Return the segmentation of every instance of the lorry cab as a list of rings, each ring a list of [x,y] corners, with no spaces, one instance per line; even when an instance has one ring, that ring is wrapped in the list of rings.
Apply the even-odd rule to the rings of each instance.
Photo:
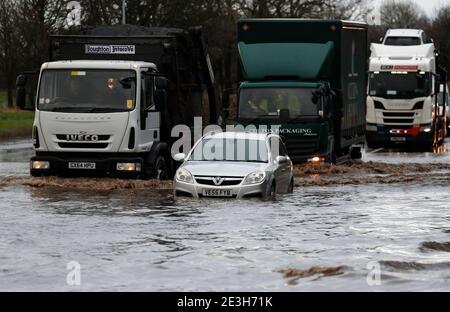
[[[36,92],[27,95],[27,82],[29,76],[26,72],[17,78],[17,106],[24,108],[29,98],[35,113],[33,136],[35,155],[31,158],[30,171],[32,176],[74,174],[89,175],[93,174],[123,177],[170,179],[173,174],[175,165],[171,156],[171,146],[175,140],[171,135],[172,128],[177,124],[192,125],[195,116],[203,117],[207,124],[217,122],[220,110],[212,68],[200,27],[187,31],[178,29],[134,27],[130,25],[96,27],[87,34],[75,35],[52,36],[50,61],[41,65]]]
[[[243,19],[238,22],[238,98],[237,123],[248,127],[253,126],[262,131],[273,131],[280,135],[285,141],[288,153],[294,163],[307,162],[336,162],[341,158],[360,157],[360,147],[364,143],[365,115],[366,57],[367,24],[337,20],[277,19]]]
[[[369,66],[368,92],[367,97],[366,134],[368,146],[374,148],[394,144],[405,144],[428,149],[443,141],[445,134],[445,130],[441,125],[440,119],[445,118],[437,103],[437,95],[441,81],[440,69],[438,63],[436,50],[433,43],[413,45],[402,45],[372,44]],[[390,31],[386,36],[385,42],[390,36],[400,38],[398,32]],[[412,34],[409,34],[407,38],[411,38]]]
[[[433,43],[432,39],[428,37],[424,31],[419,29],[388,29],[384,37],[381,41],[382,45],[395,46],[413,46]]]

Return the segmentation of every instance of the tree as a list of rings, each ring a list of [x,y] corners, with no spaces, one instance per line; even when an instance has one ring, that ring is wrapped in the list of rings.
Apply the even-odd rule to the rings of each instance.
[[[441,59],[442,63],[446,65],[447,70],[450,70],[450,9],[450,5],[449,5],[439,8],[437,15],[432,24],[431,35],[437,47],[440,51]]]
[[[381,24],[388,28],[419,28],[423,29],[428,28],[430,23],[428,18],[424,12],[414,3],[410,0],[402,1],[389,1],[385,0],[382,4],[380,8],[381,20]]]

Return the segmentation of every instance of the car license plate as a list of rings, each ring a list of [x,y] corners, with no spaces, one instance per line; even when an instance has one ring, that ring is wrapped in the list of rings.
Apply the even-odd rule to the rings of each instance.
[[[96,169],[96,163],[94,162],[69,162],[68,164],[68,168],[71,169],[86,169],[91,170]]]
[[[212,197],[231,197],[232,195],[232,194],[231,190],[215,189],[203,189],[203,193],[202,191],[203,196]]]
[[[391,141],[394,142],[404,142],[406,141],[406,137],[391,137]]]

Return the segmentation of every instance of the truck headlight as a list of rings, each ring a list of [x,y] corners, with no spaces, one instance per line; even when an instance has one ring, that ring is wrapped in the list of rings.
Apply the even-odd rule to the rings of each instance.
[[[256,184],[260,183],[264,181],[266,176],[265,172],[261,171],[256,171],[247,175],[244,181],[244,185],[255,184]]]
[[[183,168],[179,168],[176,173],[176,180],[182,182],[189,183],[193,183],[193,178],[191,173],[187,170]]]
[[[139,163],[117,163],[116,166],[116,170],[119,171],[141,171],[141,164]]]
[[[48,161],[43,161],[33,160],[35,161],[31,161],[31,168],[35,170],[48,170],[50,167],[50,162]]]

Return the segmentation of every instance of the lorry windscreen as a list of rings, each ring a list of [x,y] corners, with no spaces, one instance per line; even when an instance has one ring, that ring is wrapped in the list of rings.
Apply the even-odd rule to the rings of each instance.
[[[264,118],[278,118],[281,109],[289,111],[289,117],[292,119],[305,116],[318,116],[318,106],[312,102],[312,95],[313,89],[303,88],[243,88],[240,90],[239,101],[239,118],[247,119]]]
[[[396,46],[409,46],[420,45],[421,43],[421,39],[418,37],[399,37],[389,36],[391,37],[387,37],[385,41],[385,45]]]
[[[378,72],[371,72],[369,75],[369,95],[385,98],[394,99],[410,99],[420,97],[426,97],[430,95],[431,89],[431,82],[432,80],[429,73],[408,72],[404,73]]]
[[[45,111],[74,112],[89,113],[112,112],[119,112],[132,110],[135,106],[136,82],[136,75],[134,71],[128,70],[94,69],[49,69],[42,72],[38,97],[38,109]]]

